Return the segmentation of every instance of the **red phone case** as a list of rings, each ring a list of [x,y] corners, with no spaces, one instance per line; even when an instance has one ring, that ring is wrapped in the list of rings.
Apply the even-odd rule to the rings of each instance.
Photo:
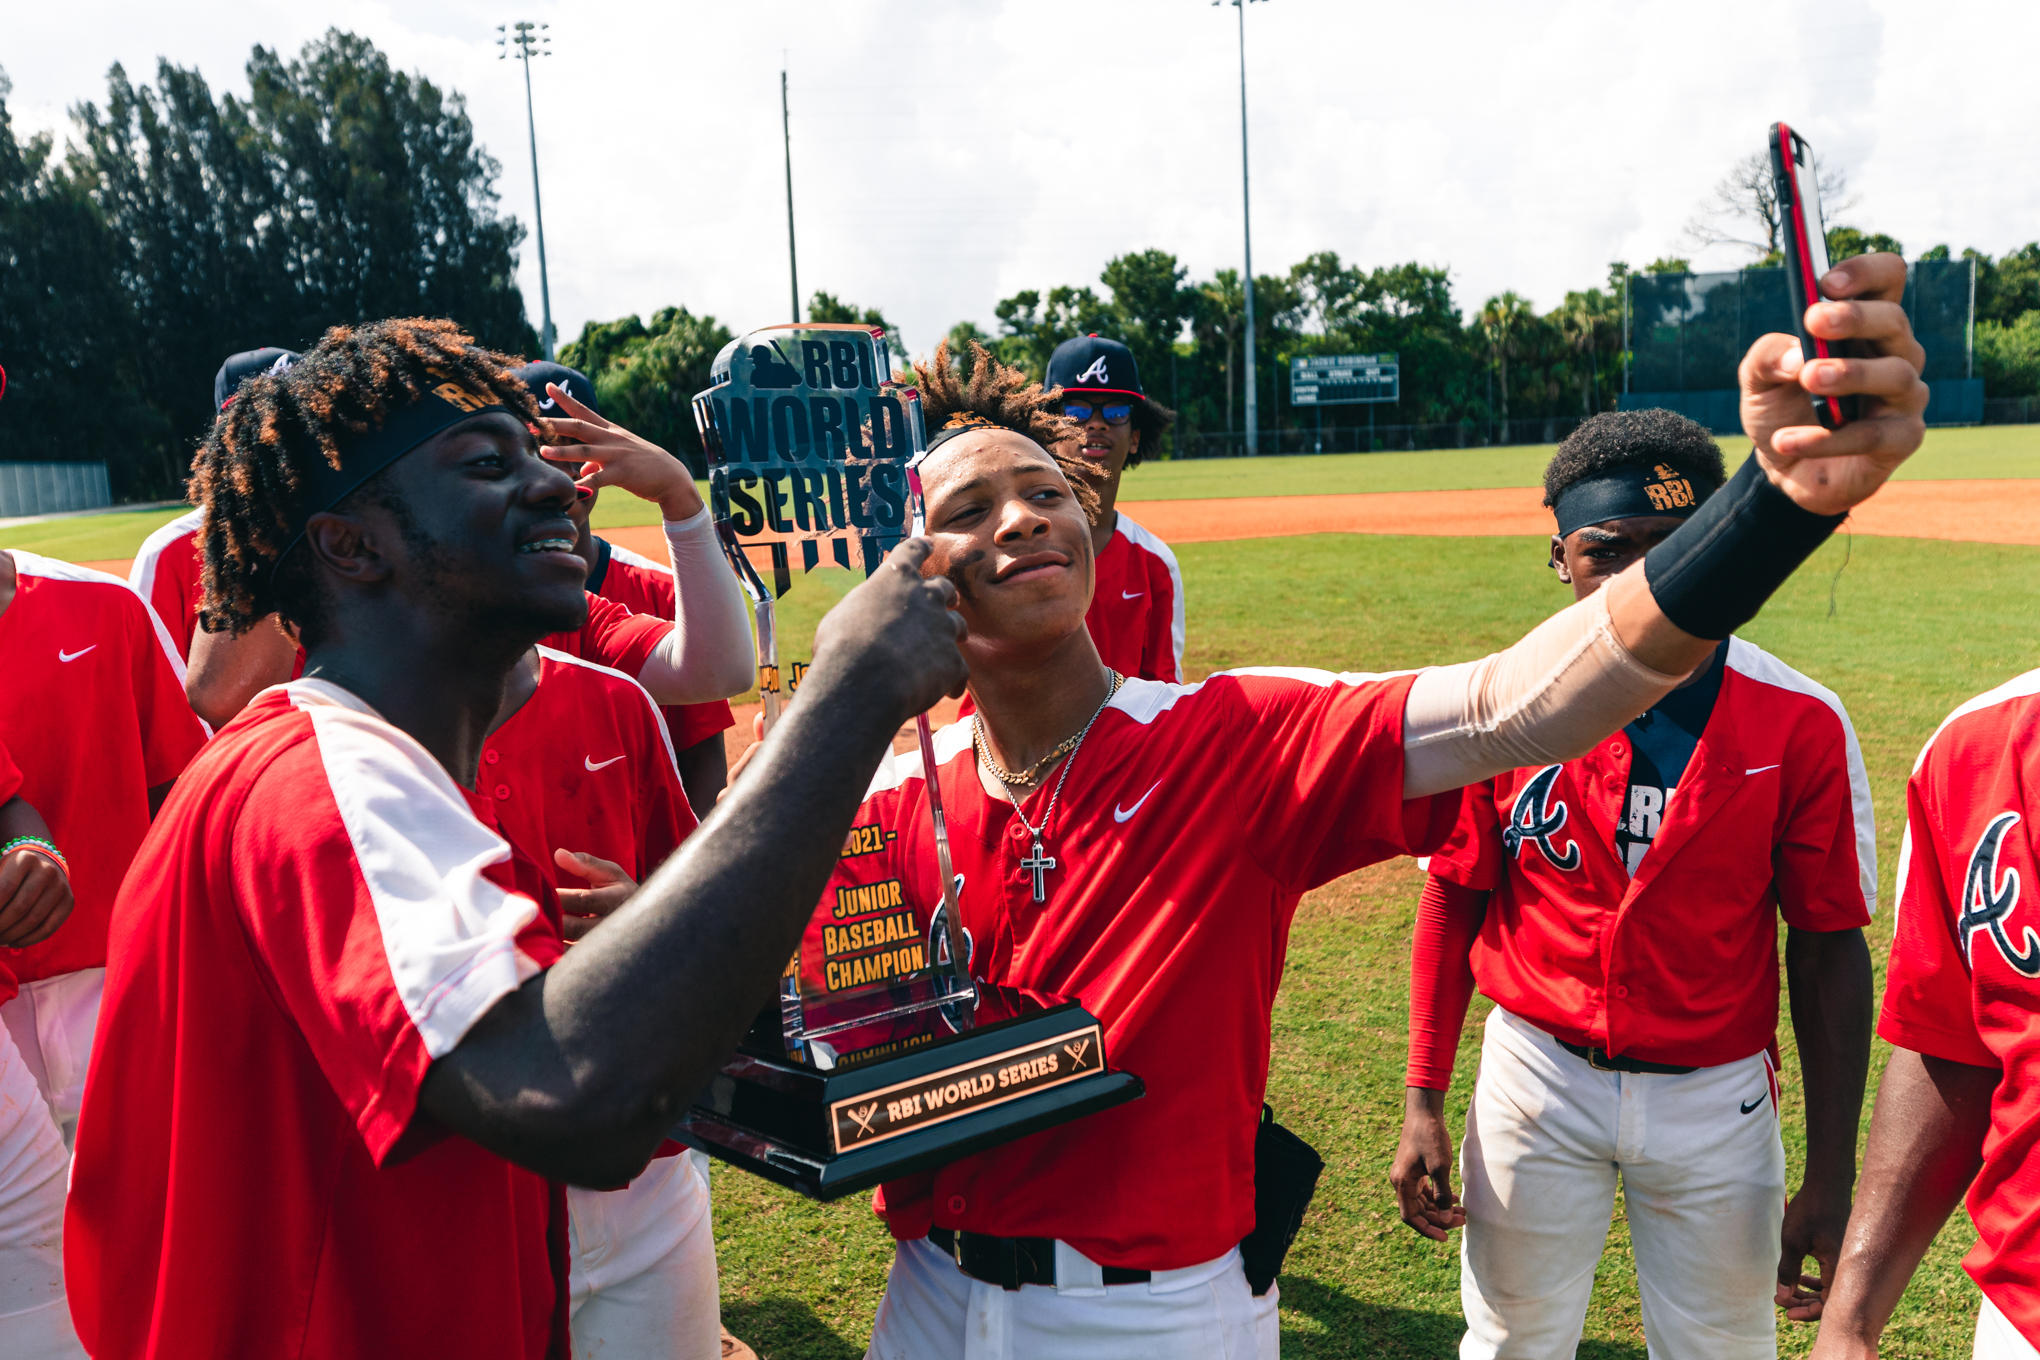
[[[1788,288],[1795,332],[1800,340],[1805,360],[1833,357],[1829,342],[1806,331],[1805,311],[1820,299],[1819,280],[1828,270],[1824,225],[1819,206],[1810,146],[1783,121],[1771,125],[1769,142],[1775,192],[1783,230]],[[1817,419],[1826,429],[1839,429],[1856,415],[1854,397],[1832,398],[1816,394],[1810,396]]]

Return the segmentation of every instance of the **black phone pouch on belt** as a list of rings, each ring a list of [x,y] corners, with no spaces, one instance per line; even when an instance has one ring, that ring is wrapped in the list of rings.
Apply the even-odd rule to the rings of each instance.
[[[1255,1228],[1239,1245],[1245,1274],[1255,1297],[1264,1296],[1275,1280],[1298,1233],[1325,1162],[1307,1142],[1274,1121],[1272,1108],[1265,1104],[1255,1139]]]

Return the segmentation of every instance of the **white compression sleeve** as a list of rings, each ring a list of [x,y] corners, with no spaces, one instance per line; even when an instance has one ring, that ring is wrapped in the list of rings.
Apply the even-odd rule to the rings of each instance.
[[[663,524],[676,584],[676,627],[645,662],[638,678],[657,703],[670,705],[700,703],[741,695],[754,684],[756,663],[747,612],[739,583],[723,556],[709,509],[705,508],[684,522]]]
[[[1660,673],[1639,662],[1614,632],[1604,590],[1559,612],[1509,648],[1476,661],[1426,670],[1413,682],[1404,713],[1405,798],[1416,798],[1468,785],[1510,769],[1570,760],[1588,751],[1609,734],[1651,707],[1685,677]]]

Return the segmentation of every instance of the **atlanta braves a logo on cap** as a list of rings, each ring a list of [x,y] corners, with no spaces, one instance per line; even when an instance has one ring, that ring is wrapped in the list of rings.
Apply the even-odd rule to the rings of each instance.
[[[1569,813],[1565,802],[1551,798],[1562,765],[1554,764],[1541,769],[1518,793],[1512,805],[1508,823],[1503,832],[1504,851],[1521,859],[1525,842],[1534,843],[1547,861],[1562,872],[1579,868],[1581,855],[1577,842],[1569,839],[1563,854],[1555,849],[1552,839],[1566,824]]]
[[[2017,812],[2004,812],[1990,821],[1971,853],[1965,878],[1957,929],[1973,974],[1974,968],[1973,946],[1976,933],[1985,931],[2010,967],[2026,978],[2040,976],[2040,938],[2031,926],[2021,927],[2025,953],[2015,950],[2004,923],[2020,898],[2020,876],[2017,868],[1999,868],[1999,851],[2006,833],[2021,819]]]
[[[1101,353],[1086,369],[1075,377],[1074,383],[1080,385],[1093,382],[1102,384],[1110,381],[1107,366],[1107,356]]]

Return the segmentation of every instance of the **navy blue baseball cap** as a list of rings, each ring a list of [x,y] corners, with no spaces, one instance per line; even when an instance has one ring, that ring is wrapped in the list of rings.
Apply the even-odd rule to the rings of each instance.
[[[548,383],[558,386],[578,402],[600,414],[595,387],[587,376],[575,369],[551,361],[537,360],[515,370],[515,376],[525,385],[539,405],[542,414],[549,418],[564,417],[564,413],[545,390]]]
[[[1144,399],[1134,356],[1124,343],[1090,334],[1065,341],[1054,350],[1047,364],[1045,386],[1051,388],[1062,387],[1066,398],[1089,392],[1126,395]]]
[[[232,355],[222,365],[215,376],[214,395],[216,410],[223,410],[230,405],[242,384],[252,378],[265,375],[282,375],[301,357],[298,353],[277,347],[265,347]]]

